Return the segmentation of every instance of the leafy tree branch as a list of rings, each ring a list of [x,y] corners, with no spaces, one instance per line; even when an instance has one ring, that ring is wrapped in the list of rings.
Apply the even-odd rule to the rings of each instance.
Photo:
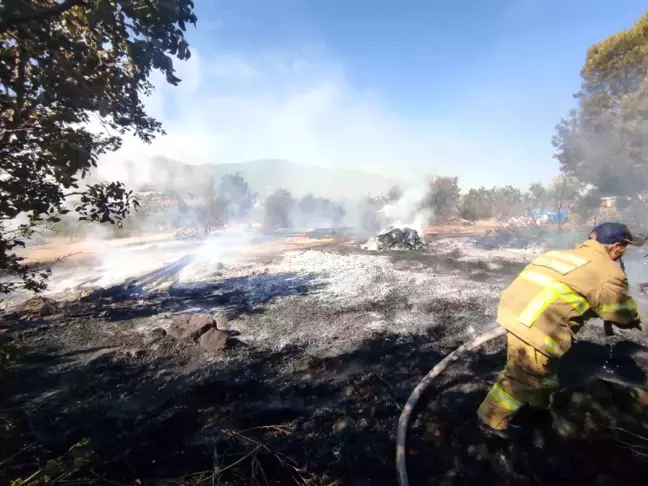
[[[9,29],[31,21],[41,21],[60,14],[76,6],[84,6],[88,3],[84,0],[64,0],[62,3],[46,2],[50,4],[55,3],[51,6],[42,8],[33,8],[32,5],[28,5],[29,10],[21,13],[17,7],[20,4],[25,4],[25,2],[7,1],[0,11],[0,34]]]
[[[31,278],[16,253],[40,226],[55,224],[59,217],[72,211],[82,220],[120,225],[122,220],[139,205],[129,191],[118,181],[85,186],[84,180],[97,165],[99,157],[120,148],[122,135],[132,133],[148,144],[156,136],[164,133],[160,123],[146,113],[143,101],[153,88],[149,79],[154,70],[161,72],[169,84],[176,85],[181,81],[175,75],[172,58],[187,60],[191,54],[184,34],[187,24],[195,25],[197,20],[191,0],[65,0],[61,2],[49,0],[7,0],[0,7],[0,221],[0,274]],[[20,217],[28,227],[15,238],[13,221]],[[90,123],[98,118],[104,130],[100,132],[90,130]],[[29,282],[32,289],[41,288]]]

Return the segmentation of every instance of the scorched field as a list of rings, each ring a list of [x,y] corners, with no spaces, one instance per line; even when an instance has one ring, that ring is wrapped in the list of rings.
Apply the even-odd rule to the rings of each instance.
[[[547,242],[502,245],[471,236],[428,238],[427,245],[411,251],[374,251],[362,248],[365,238],[322,232],[308,235],[232,235],[205,241],[155,241],[111,248],[89,258],[64,260],[55,266],[50,294],[23,302],[18,295],[5,308],[0,337],[12,351],[6,366],[1,394],[4,421],[16,430],[3,448],[0,481],[47,477],[61,484],[287,484],[326,485],[397,484],[394,461],[396,427],[403,404],[422,377],[447,354],[493,326],[499,293]],[[648,440],[644,434],[622,435],[619,430],[646,430],[648,421],[643,407],[647,353],[645,337],[624,331],[606,341],[598,323],[591,323],[564,366],[563,386],[553,405],[554,426],[544,414],[523,414],[519,419],[531,432],[520,442],[506,443],[481,436],[474,412],[506,359],[503,338],[451,365],[425,399],[408,434],[408,469],[411,485],[625,484],[648,470]],[[641,270],[641,254],[628,267]],[[634,395],[626,400],[629,385]]]

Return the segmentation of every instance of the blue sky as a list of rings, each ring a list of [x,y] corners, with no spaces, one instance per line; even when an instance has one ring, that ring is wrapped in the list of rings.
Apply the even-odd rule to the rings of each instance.
[[[320,165],[337,165],[390,174],[402,174],[411,180],[432,174],[459,176],[462,188],[510,184],[526,188],[531,181],[549,182],[558,170],[551,143],[555,125],[572,105],[587,47],[611,34],[631,26],[646,10],[646,3],[634,0],[412,0],[399,2],[359,0],[196,0],[198,28],[187,33],[194,55],[188,63],[175,63],[183,83],[177,89],[158,83],[159,89],[148,103],[151,112],[163,121],[169,135],[142,150],[166,154],[191,162],[226,162],[273,157]]]

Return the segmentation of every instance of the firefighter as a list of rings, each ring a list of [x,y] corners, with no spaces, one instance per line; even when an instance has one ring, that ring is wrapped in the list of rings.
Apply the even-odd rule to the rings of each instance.
[[[608,327],[611,323],[623,329],[642,328],[635,301],[629,296],[628,282],[621,260],[629,245],[641,246],[644,241],[635,241],[625,224],[607,222],[595,227],[588,240],[571,250],[553,251],[540,255],[528,265],[502,294],[498,307],[497,322],[507,330],[507,364],[478,410],[481,427],[486,433],[506,438],[514,427],[509,425],[518,410],[525,404],[542,409],[548,408],[551,395],[558,387],[557,367],[560,359],[571,347],[573,337],[591,317],[600,317]]]

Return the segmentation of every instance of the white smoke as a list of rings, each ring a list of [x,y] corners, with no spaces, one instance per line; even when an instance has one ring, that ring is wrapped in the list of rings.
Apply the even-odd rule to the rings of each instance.
[[[127,240],[93,239],[91,252],[87,260],[74,265],[55,266],[47,294],[55,295],[78,291],[87,288],[108,287],[122,284],[131,279],[142,279],[145,287],[147,280],[156,285],[186,284],[214,280],[222,268],[242,261],[255,244],[262,241],[262,236],[245,231],[228,230],[198,241],[181,241],[164,239],[145,241],[139,238],[132,242]],[[160,272],[158,277],[147,279],[152,272]],[[161,269],[178,266],[167,272]]]
[[[386,226],[403,227],[408,227],[417,231],[422,238],[425,228],[433,215],[432,210],[424,207],[424,204],[428,189],[423,185],[418,185],[407,188],[396,202],[386,204],[379,212],[385,221]]]

